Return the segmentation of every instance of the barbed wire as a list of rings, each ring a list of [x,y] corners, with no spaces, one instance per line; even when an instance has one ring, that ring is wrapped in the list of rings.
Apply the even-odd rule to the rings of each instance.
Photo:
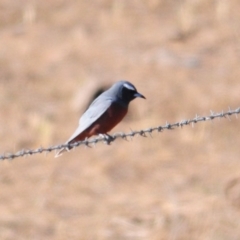
[[[150,134],[154,132],[162,132],[165,130],[171,130],[188,125],[213,120],[217,118],[230,118],[231,115],[236,115],[236,118],[240,113],[240,107],[232,111],[229,107],[229,110],[225,112],[223,111],[219,113],[215,113],[212,111],[210,111],[210,115],[201,117],[201,116],[196,115],[193,119],[183,120],[172,124],[168,123],[160,126],[147,128],[148,129],[132,131],[128,133],[116,133],[112,135],[104,135],[99,137],[87,139],[85,140],[70,144],[63,144],[52,146],[45,148],[41,147],[33,150],[28,150],[24,149],[15,153],[6,153],[0,156],[0,160],[12,159],[25,156],[46,152],[46,153],[65,148],[69,147],[74,148],[83,145],[90,147],[100,142],[105,142],[106,144],[110,144],[118,138],[126,139],[129,137],[133,137],[138,135],[141,136],[146,137],[146,134]]]

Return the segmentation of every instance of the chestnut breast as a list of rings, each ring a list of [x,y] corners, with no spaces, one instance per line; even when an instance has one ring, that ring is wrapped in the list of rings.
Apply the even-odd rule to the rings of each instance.
[[[108,110],[97,120],[86,130],[88,137],[93,136],[91,135],[103,134],[108,132],[118,124],[124,117],[127,113],[128,109],[127,107],[124,107],[116,103],[112,103]]]

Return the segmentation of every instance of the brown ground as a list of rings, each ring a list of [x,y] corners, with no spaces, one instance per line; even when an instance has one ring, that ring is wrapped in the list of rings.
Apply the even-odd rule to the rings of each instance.
[[[129,117],[115,128],[114,132],[146,128],[193,117],[197,114],[208,115],[211,109],[216,112],[240,107],[240,44],[240,5],[238,0],[182,0],[153,0],[145,1],[113,0],[75,1],[71,0],[29,1],[0,0],[0,95],[1,103],[0,153],[14,152],[24,148],[33,148],[63,143],[75,130],[80,113],[81,89],[92,81],[113,82],[120,79],[129,79],[148,100],[137,99],[132,103]],[[110,147],[100,143],[94,148],[81,147],[54,160],[54,153],[46,155],[42,154],[0,162],[0,239],[52,239],[56,240],[71,239],[171,239],[227,239],[240,239],[240,121],[233,116],[230,121],[225,119],[195,125],[176,130],[153,134],[153,138],[136,137],[131,141],[116,140]]]

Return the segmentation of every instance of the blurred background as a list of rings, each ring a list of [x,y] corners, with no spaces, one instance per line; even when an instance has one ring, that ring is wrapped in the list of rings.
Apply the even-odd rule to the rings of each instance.
[[[128,79],[148,100],[138,99],[131,103],[129,114],[112,132],[138,130],[192,118],[197,114],[201,116],[209,115],[211,110],[215,112],[240,107],[240,44],[240,3],[236,0],[141,0],[91,0],[68,1],[58,0],[45,1],[29,0],[21,1],[0,0],[0,102],[1,106],[0,131],[0,153],[16,152],[23,148],[28,149],[43,147],[64,143],[78,126],[78,119],[95,94],[120,79]],[[231,239],[240,239],[240,155],[239,140],[240,121],[233,115],[230,120],[226,119],[216,120],[161,133],[155,133],[146,138],[136,137],[127,141],[119,139],[109,146],[100,143],[93,148],[79,147],[55,160],[54,153],[42,154],[0,162],[0,239],[51,239],[55,240],[74,239]]]

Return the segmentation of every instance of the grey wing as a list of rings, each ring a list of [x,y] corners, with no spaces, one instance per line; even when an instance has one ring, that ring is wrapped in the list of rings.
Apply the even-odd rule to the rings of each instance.
[[[103,98],[103,96],[100,97],[102,98],[99,98],[95,99],[91,105],[89,107],[84,113],[80,119],[79,122],[79,126],[67,142],[67,143],[74,139],[75,138],[85,130],[89,127],[102,115],[103,115],[113,102],[112,99],[108,98]]]

